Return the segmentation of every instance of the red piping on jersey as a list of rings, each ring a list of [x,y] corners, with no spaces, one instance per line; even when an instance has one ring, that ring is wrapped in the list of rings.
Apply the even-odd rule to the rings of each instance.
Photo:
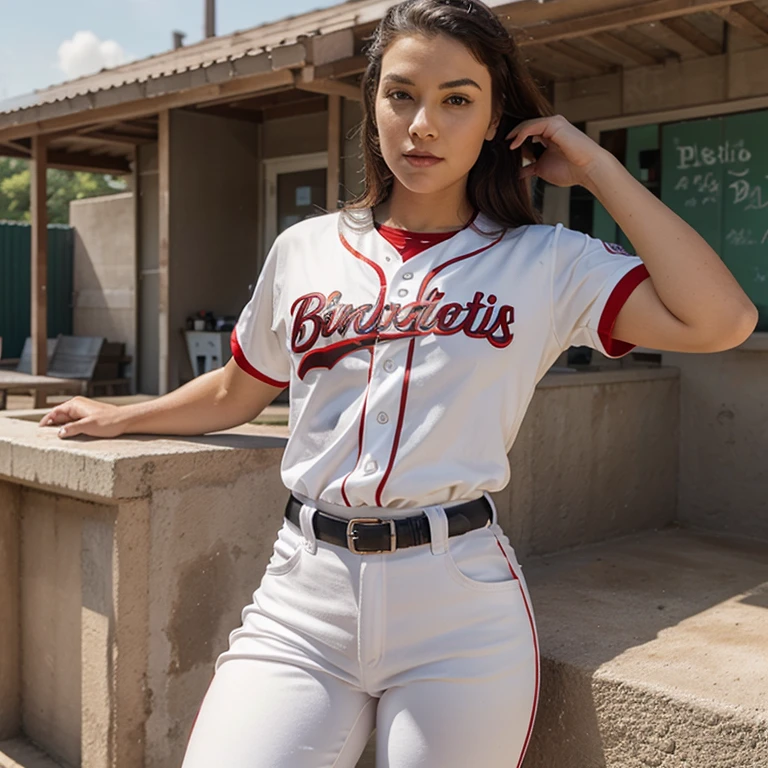
[[[249,363],[238,341],[236,333],[236,328],[233,328],[230,338],[230,346],[236,362],[243,370],[252,376],[274,387],[285,388],[289,385],[289,381],[278,381],[267,376],[256,369]]]
[[[423,281],[418,294],[417,301],[421,301],[428,285],[435,276],[441,271],[447,267],[457,262],[476,255],[496,245],[504,237],[504,231],[501,236],[492,242],[470,253],[455,257],[433,269]]]
[[[605,305],[598,324],[598,334],[609,356],[618,357],[629,352],[637,345],[614,339],[612,333],[619,313],[634,289],[650,275],[645,264],[639,264],[622,277],[614,288]]]
[[[362,453],[364,430],[364,424],[373,366],[374,351],[371,345],[370,352],[370,363],[365,398],[360,423],[358,439],[358,456],[354,467],[344,478],[342,482],[342,496],[347,506],[352,506],[347,498],[345,490],[346,483],[350,475],[357,469]],[[339,236],[341,241],[345,248],[356,258],[372,267],[376,272],[379,278],[380,286],[380,292],[377,307],[385,302],[386,288],[386,278],[382,268],[374,262],[366,257],[358,251],[349,243],[340,231]],[[356,349],[350,349],[350,352],[358,350]],[[363,348],[362,343],[359,348]]]
[[[415,346],[415,338],[410,341],[403,383],[399,413],[397,426],[387,469],[377,489],[376,496],[376,500],[377,506],[383,506],[381,496],[385,485],[392,471],[396,454],[398,449],[403,426],[410,374]]]
[[[415,345],[415,338],[410,343],[404,378],[402,395],[395,437],[387,469],[377,490],[376,495],[377,506],[382,506],[382,496],[383,490],[393,468],[403,424],[409,379]],[[472,252],[454,258],[432,270],[422,284],[419,291],[417,301],[421,300],[428,284],[436,274],[449,265],[476,255],[488,249],[498,243],[505,236],[503,232],[496,240]]]
[[[516,768],[520,768],[527,750],[531,736],[538,704],[540,685],[540,655],[537,634],[535,625],[522,581],[520,584],[521,593],[528,617],[532,632],[535,656],[535,689],[533,705],[526,736]],[[510,571],[514,579],[520,581],[500,541],[494,534],[498,546],[507,562]]]
[[[352,473],[357,469],[362,454],[362,450],[364,434],[365,417],[367,409],[367,403],[373,367],[373,360],[374,356],[372,347],[370,350],[370,361],[366,391],[360,421],[358,440],[358,455],[353,469],[344,477],[341,487],[341,493],[344,501],[347,506],[352,506],[346,494],[345,488],[347,480]]]

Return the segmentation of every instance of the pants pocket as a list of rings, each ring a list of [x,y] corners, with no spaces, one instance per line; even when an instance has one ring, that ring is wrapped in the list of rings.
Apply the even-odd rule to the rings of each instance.
[[[448,538],[448,548],[443,558],[447,569],[452,578],[463,586],[482,591],[514,591],[521,587],[516,571],[512,568],[505,548],[497,536],[497,525],[486,527]]]
[[[272,576],[284,575],[291,571],[298,563],[305,548],[305,540],[299,528],[285,518],[282,526],[279,530],[273,547],[273,551],[264,574]]]

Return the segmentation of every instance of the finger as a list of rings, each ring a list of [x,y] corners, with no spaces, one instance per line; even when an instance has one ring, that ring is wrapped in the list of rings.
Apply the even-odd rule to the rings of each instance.
[[[61,427],[58,432],[58,436],[63,439],[75,436],[83,432],[90,422],[90,418],[88,417],[73,422]]]
[[[82,416],[77,410],[76,405],[68,401],[55,408],[46,415],[41,422],[41,426],[52,426],[76,420]]]
[[[509,149],[511,149],[518,145],[529,136],[536,135],[540,133],[542,129],[546,127],[550,119],[546,117],[523,121],[510,131],[505,138],[508,139],[515,135],[515,139]]]

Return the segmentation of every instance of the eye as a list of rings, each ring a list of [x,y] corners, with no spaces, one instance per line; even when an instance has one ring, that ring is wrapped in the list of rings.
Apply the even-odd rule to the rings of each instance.
[[[453,103],[452,106],[462,106],[465,104],[469,104],[472,102],[464,96],[457,95],[453,95],[449,97],[448,96],[448,100],[455,99],[460,99],[462,103]]]
[[[401,90],[396,90],[398,91],[391,91],[387,94],[386,98],[393,98],[395,95],[400,94],[404,95],[408,98],[410,98],[409,94]],[[402,100],[404,99],[395,98],[394,101]]]

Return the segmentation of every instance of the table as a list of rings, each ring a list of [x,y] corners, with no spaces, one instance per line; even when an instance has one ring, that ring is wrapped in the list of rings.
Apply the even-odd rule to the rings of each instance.
[[[71,393],[75,395],[81,394],[87,382],[77,379],[69,379],[46,376],[31,375],[15,371],[6,371],[0,370],[0,410],[4,410],[6,406],[6,396],[9,391],[32,390],[34,397],[34,408],[43,408],[47,406],[47,398],[48,394]]]

